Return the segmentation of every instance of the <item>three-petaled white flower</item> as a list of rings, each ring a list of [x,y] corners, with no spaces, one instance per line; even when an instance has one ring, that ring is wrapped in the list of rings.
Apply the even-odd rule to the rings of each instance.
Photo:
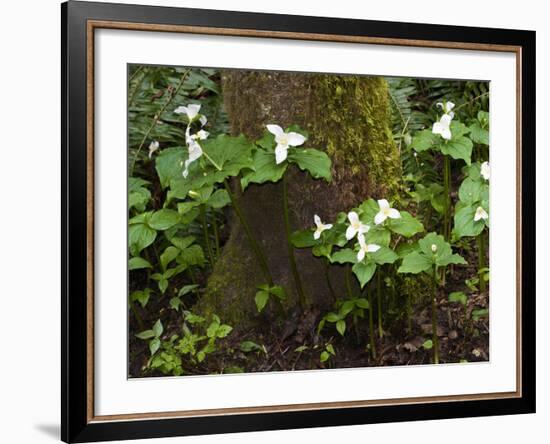
[[[303,135],[295,132],[290,132],[286,133],[279,125],[270,124],[266,125],[269,132],[275,136],[275,140],[277,144],[275,150],[276,164],[279,164],[286,160],[288,153],[288,148],[302,145],[306,139]]]
[[[350,240],[357,235],[363,234],[369,231],[370,226],[366,225],[361,222],[357,213],[353,211],[348,213],[348,219],[350,223],[346,231],[346,240]]]
[[[483,219],[483,220],[487,220],[489,216],[487,212],[480,206],[478,206],[475,212],[474,219],[475,223],[476,222]]]
[[[486,180],[489,180],[490,176],[490,167],[488,162],[486,161],[481,164],[480,171],[481,176]]]
[[[203,153],[202,149],[198,142],[192,138],[188,138],[188,150],[189,156],[184,165],[184,169],[182,174],[185,179],[188,175],[188,168],[190,164],[201,157]]]
[[[203,115],[199,115],[199,112],[201,108],[201,104],[190,104],[186,106],[180,106],[175,109],[173,113],[180,114],[186,114],[190,124],[196,119],[197,115],[202,126],[206,125],[208,119]]]
[[[375,216],[374,221],[376,225],[383,223],[388,217],[392,219],[397,219],[402,217],[398,210],[391,208],[389,202],[385,199],[379,199],[378,202],[379,208],[379,212]]]
[[[454,112],[451,110],[455,107],[455,103],[448,101],[450,102],[439,102],[435,105],[442,109],[444,113],[445,114],[449,115],[451,119],[454,118]]]
[[[378,251],[381,247],[379,245],[373,244],[366,244],[365,238],[363,234],[359,234],[358,237],[359,244],[360,248],[357,254],[357,259],[359,262],[363,260],[366,254],[369,253]]]
[[[159,148],[159,142],[154,140],[154,141],[151,142],[149,146],[149,158],[151,158],[154,152],[158,150]]]
[[[452,118],[449,114],[443,114],[438,122],[433,123],[432,133],[441,135],[442,138],[446,140],[450,140],[452,136],[450,128],[450,125]]]
[[[318,215],[314,215],[314,220],[316,227],[316,229],[314,233],[314,239],[317,240],[320,238],[321,234],[323,231],[331,229],[334,226],[331,224],[323,224],[319,216]]]

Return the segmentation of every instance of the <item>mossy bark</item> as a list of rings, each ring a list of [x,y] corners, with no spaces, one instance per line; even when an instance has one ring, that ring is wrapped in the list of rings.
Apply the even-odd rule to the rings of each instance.
[[[333,162],[333,181],[329,183],[313,179],[296,168],[288,168],[288,179],[290,216],[293,231],[313,227],[313,215],[318,214],[324,222],[334,220],[338,212],[348,210],[367,198],[390,197],[396,193],[401,174],[399,155],[390,130],[390,113],[387,82],[383,79],[359,76],[241,71],[224,71],[222,82],[225,106],[234,134],[242,133],[254,140],[263,134],[266,124],[274,123],[284,128],[296,123],[309,132],[308,146],[327,151]],[[198,310],[218,313],[225,321],[241,327],[249,326],[257,317],[254,299],[257,285],[264,284],[261,272],[238,220],[231,218],[231,234],[208,282],[207,292]],[[287,307],[295,307],[297,298],[290,271],[283,220],[282,191],[280,184],[251,185],[240,197],[240,203],[255,236],[266,252],[270,269],[276,284],[285,287],[289,296],[286,302]],[[325,276],[325,265],[322,259],[314,257],[309,250],[296,250],[296,260],[309,303],[320,309],[328,307],[333,301]],[[330,278],[337,296],[344,298],[346,294],[343,268],[332,266],[330,270]]]

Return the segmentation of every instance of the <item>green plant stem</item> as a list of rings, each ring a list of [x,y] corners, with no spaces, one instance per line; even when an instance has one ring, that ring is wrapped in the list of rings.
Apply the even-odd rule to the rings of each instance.
[[[448,240],[450,236],[450,221],[451,201],[450,197],[451,175],[450,160],[449,156],[444,156],[444,197],[445,201],[444,210],[444,223],[443,232],[445,240],[449,241]]]
[[[382,293],[381,274],[380,269],[377,273],[377,300],[378,322],[378,330],[380,340],[383,336],[382,315]]]
[[[139,330],[142,331],[144,330],[144,324],[140,314],[139,313],[135,306],[134,302],[130,300],[129,303],[131,310],[135,317],[136,321],[137,321]]]
[[[220,244],[218,227],[216,215],[215,211],[212,211],[212,223],[215,241],[215,244],[216,258],[219,258],[220,254]]]
[[[479,279],[480,291],[483,292],[486,290],[486,283],[482,275],[481,271],[485,266],[485,243],[484,230],[477,236],[478,256],[478,275]]]
[[[283,199],[283,204],[284,220],[288,251],[291,268],[294,279],[300,305],[302,309],[306,309],[306,300],[300,276],[297,267],[294,251],[294,247],[291,240],[291,232],[288,202],[287,180],[284,174],[282,179]]]
[[[215,263],[211,246],[209,237],[208,226],[207,222],[205,205],[200,205],[200,211],[202,220],[203,232],[204,237],[210,264],[212,269],[214,268],[214,263]]]
[[[407,325],[408,333],[411,334],[412,332],[412,306],[411,295],[407,293]]]
[[[251,246],[257,258],[264,277],[271,288],[273,285],[273,281],[268,266],[266,257],[257,241],[256,240],[248,223],[244,216],[237,199],[228,183],[225,179],[224,184],[226,191],[227,191],[236,214],[243,228]]]
[[[144,144],[148,138],[151,132],[154,128],[160,119],[162,115],[175,96],[177,95],[189,73],[192,70],[187,69],[183,74],[176,88],[172,92],[164,104],[159,111],[154,115],[152,123],[146,132],[139,146],[133,159],[132,164],[129,170],[129,176],[132,176],[138,156]]]
[[[374,335],[375,335],[374,331],[373,308],[373,302],[372,291],[370,292],[366,289],[368,297],[369,307],[369,339],[371,352],[371,356],[376,360],[376,347],[374,339]]]
[[[439,346],[437,332],[437,305],[436,301],[437,283],[437,266],[434,265],[433,271],[432,292],[432,328],[433,356],[434,364],[439,364]]]

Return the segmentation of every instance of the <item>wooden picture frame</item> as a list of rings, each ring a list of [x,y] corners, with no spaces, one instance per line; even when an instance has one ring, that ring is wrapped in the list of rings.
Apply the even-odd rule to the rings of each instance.
[[[62,439],[66,442],[81,442],[328,426],[527,413],[535,413],[535,73],[535,32],[527,31],[296,16],[69,1],[62,5],[62,348]],[[289,41],[304,40],[403,46],[415,48],[466,49],[479,51],[512,53],[516,55],[517,97],[516,120],[517,202],[516,265],[517,276],[516,363],[517,390],[512,392],[357,401],[150,413],[142,412],[130,415],[95,416],[94,408],[94,31],[105,28],[146,32],[150,31],[284,39]]]

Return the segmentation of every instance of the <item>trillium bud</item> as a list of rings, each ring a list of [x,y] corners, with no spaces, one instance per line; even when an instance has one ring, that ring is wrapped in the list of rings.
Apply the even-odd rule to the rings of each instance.
[[[435,253],[436,253],[437,249],[437,246],[434,244],[432,244],[431,247],[432,252]]]

